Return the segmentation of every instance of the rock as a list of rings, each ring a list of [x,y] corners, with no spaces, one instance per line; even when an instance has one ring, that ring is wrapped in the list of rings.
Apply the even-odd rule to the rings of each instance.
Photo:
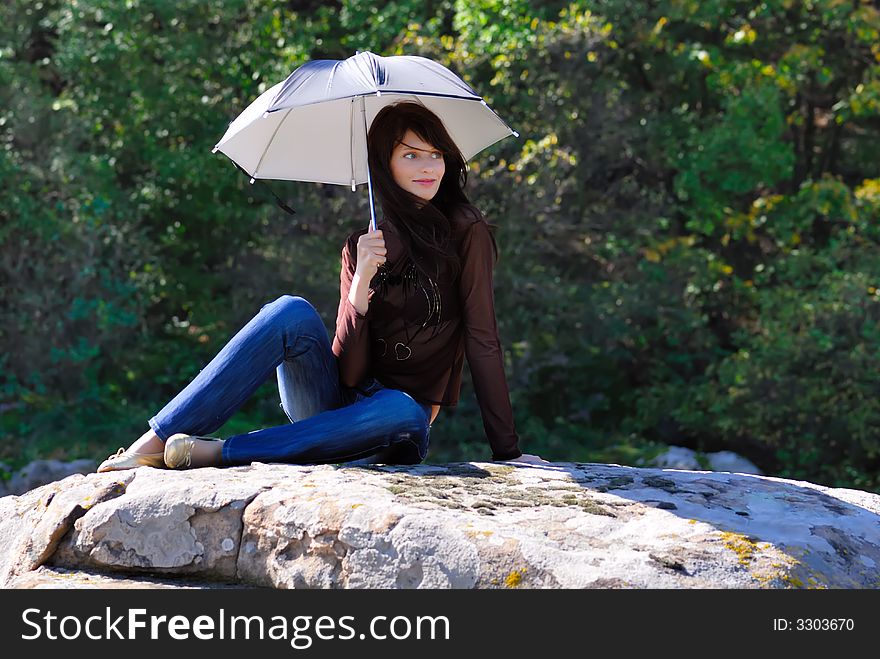
[[[35,569],[46,562],[54,553],[60,540],[70,529],[72,524],[94,506],[124,493],[127,483],[135,477],[133,471],[120,474],[93,474],[88,478],[78,474],[33,490],[19,497],[9,496],[0,499],[0,552],[4,556],[0,561],[0,584],[15,576]]]
[[[723,471],[735,473],[762,475],[761,470],[747,459],[731,451],[719,451],[721,452],[706,453],[705,456],[712,471]]]
[[[661,468],[684,470],[700,470],[701,467],[696,457],[696,452],[688,448],[676,446],[671,446],[666,450],[651,460],[651,465]]]
[[[705,469],[713,471],[722,471],[747,474],[762,475],[761,470],[747,459],[731,451],[724,451],[708,453],[700,453],[684,447],[671,446],[649,462],[651,466],[669,469],[698,471]]]
[[[86,474],[95,472],[97,465],[94,460],[85,459],[68,462],[57,460],[37,460],[30,463],[12,476],[7,485],[6,495],[11,494],[15,495],[22,494],[42,485],[63,479],[73,474]]]
[[[94,584],[101,574],[110,583],[152,579],[158,584],[234,584],[288,588],[877,588],[880,558],[880,495],[754,475],[649,469],[594,464],[504,465],[489,463],[462,463],[445,465],[389,466],[304,466],[269,464],[178,472],[142,467],[134,471],[73,476],[19,496],[0,499],[0,587],[33,587],[60,582]]]
[[[10,477],[11,469],[4,463],[0,461],[0,498],[12,493],[8,491],[8,487],[7,483]]]
[[[215,582],[201,582],[182,579],[160,579],[152,577],[136,577],[41,566],[16,578],[11,582],[10,587],[20,589],[180,589],[214,589],[242,588],[241,584],[226,584]]]

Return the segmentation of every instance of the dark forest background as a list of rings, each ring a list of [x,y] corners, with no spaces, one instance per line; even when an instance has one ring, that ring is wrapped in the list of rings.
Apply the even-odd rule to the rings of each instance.
[[[552,460],[637,463],[671,444],[707,451],[736,450],[770,474],[880,492],[880,13],[877,2],[828,0],[744,2],[701,0],[538,2],[508,0],[288,1],[6,0],[0,7],[0,458],[16,466],[38,457],[101,459],[146,431],[146,423],[264,303],[284,293],[304,295],[320,310],[331,333],[338,299],[339,253],[344,236],[370,219],[366,189],[284,182],[269,184],[298,211],[292,218],[212,148],[233,118],[255,97],[309,59],[350,57],[357,50],[431,57],[463,76],[522,137],[505,139],[472,159],[467,192],[499,230],[495,297],[522,449]],[[442,412],[432,431],[431,462],[489,458],[467,368],[460,406]],[[220,436],[286,422],[272,380],[219,431]]]

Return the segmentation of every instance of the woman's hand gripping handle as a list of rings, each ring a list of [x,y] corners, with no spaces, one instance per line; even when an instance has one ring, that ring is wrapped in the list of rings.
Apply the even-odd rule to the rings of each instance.
[[[386,262],[386,249],[382,231],[378,229],[361,235],[358,240],[356,268],[349,294],[349,300],[359,314],[366,315],[368,309],[370,293],[369,285],[381,264]]]

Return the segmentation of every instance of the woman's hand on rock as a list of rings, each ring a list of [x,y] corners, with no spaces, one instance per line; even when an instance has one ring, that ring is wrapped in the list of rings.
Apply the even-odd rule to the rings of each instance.
[[[504,462],[516,462],[528,464],[537,464],[541,465],[546,464],[552,464],[548,461],[547,461],[536,455],[527,454],[523,454],[516,458],[509,460]]]

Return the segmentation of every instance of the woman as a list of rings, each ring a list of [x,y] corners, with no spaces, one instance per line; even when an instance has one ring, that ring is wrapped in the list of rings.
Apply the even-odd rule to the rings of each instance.
[[[247,464],[251,462],[334,463],[357,460],[393,464],[417,464],[426,458],[431,426],[441,407],[457,405],[464,355],[469,364],[493,460],[544,463],[541,458],[520,452],[503,366],[503,357],[495,319],[492,278],[496,247],[488,224],[462,191],[467,178],[464,159],[437,116],[418,103],[404,102],[381,109],[368,133],[370,168],[384,215],[375,232],[362,229],[351,234],[342,250],[340,301],[332,346],[316,309],[302,297],[284,296],[262,307],[185,389],[149,421],[150,429],[127,449],[109,457],[97,471],[123,470],[143,465],[174,468]],[[199,436],[217,430],[275,369],[283,408],[291,423],[218,440]]]

